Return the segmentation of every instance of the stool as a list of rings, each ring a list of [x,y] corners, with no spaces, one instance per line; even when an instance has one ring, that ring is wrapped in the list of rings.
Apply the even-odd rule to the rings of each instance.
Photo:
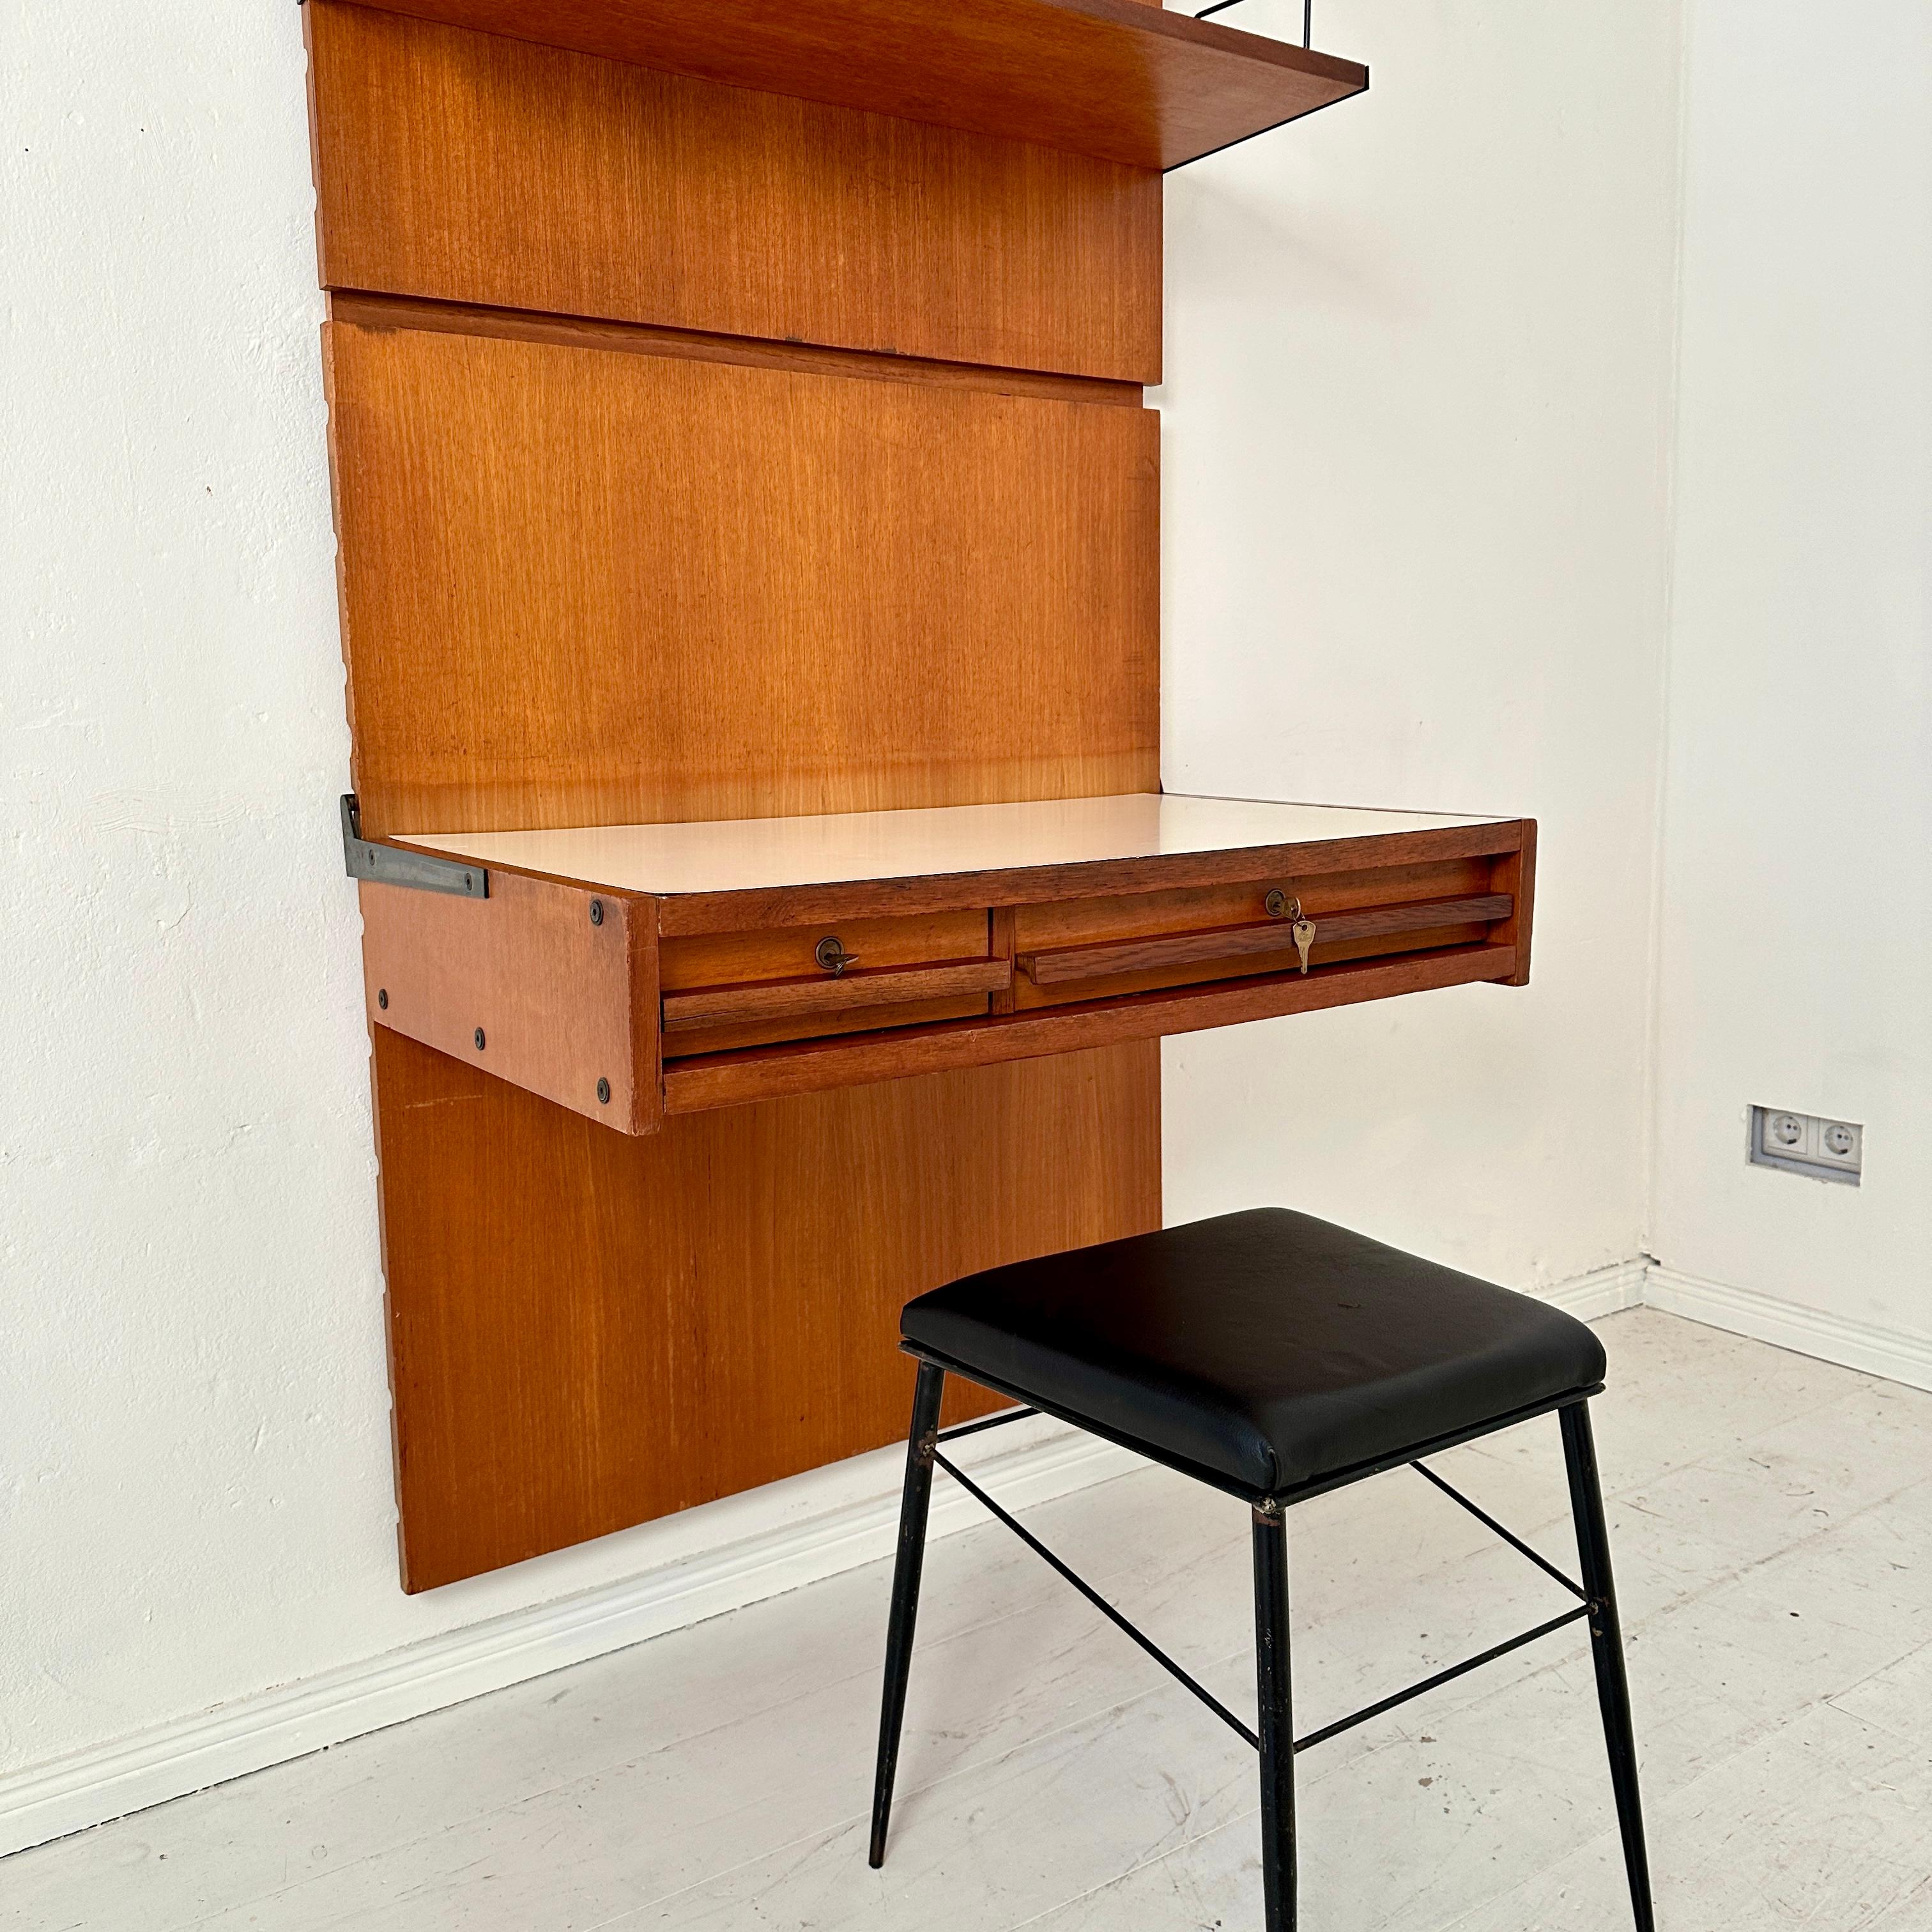
[[[1588,1618],[1629,1888],[1639,1932],[1654,1928],[1628,1690],[1587,1400],[1602,1389],[1605,1354],[1587,1327],[1549,1306],[1307,1216],[1264,1208],[991,1270],[918,1297],[902,1312],[902,1347],[919,1360],[888,1636],[870,1852],[873,1868],[882,1864],[910,1660],[933,1465],[936,1462],[1259,1752],[1265,1928],[1286,1932],[1296,1924],[1294,1755],[1576,1620]],[[1579,1606],[1312,1733],[1295,1738],[1291,1716],[1286,1510],[1292,1504],[1408,1463],[1581,1600]],[[1038,1412],[1059,1418],[1243,1500],[1250,1505],[1257,1646],[1258,1730],[1251,1730],[939,1452],[939,1443]],[[1421,1458],[1555,1410],[1559,1416],[1582,1579],[1575,1582],[1424,1465]],[[1018,1408],[943,1431],[936,1426],[948,1371],[1016,1399]]]

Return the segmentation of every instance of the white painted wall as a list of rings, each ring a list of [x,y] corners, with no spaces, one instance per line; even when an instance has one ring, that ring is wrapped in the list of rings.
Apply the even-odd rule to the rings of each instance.
[[[0,1849],[270,1758],[646,1633],[671,1600],[715,1611],[719,1590],[668,1580],[647,1604],[609,1600],[538,1630],[506,1626],[483,1661],[434,1642],[442,1634],[760,1538],[776,1538],[773,1588],[808,1574],[784,1540],[814,1510],[848,1509],[896,1484],[890,1456],[410,1600],[398,1589],[358,918],[334,815],[348,768],[324,438],[301,17],[295,5],[196,0],[160,10],[0,2]],[[101,1747],[261,1691],[349,1670],[329,1695],[105,1756]],[[352,1666],[426,1642],[425,1664],[407,1684]]]
[[[890,1456],[406,1600],[395,1586],[366,1078],[351,890],[340,878],[332,806],[346,765],[316,345],[299,19],[294,7],[190,0],[164,16],[0,0],[0,1814],[53,1830],[712,1610],[875,1551]],[[1542,820],[1537,980],[1217,1034],[1169,1053],[1170,1209],[1289,1199],[1524,1286],[1547,1285],[1636,1252],[1645,1233],[1646,1041],[1667,557],[1678,25],[1673,0],[1584,10],[1519,0],[1322,0],[1322,41],[1371,61],[1366,98],[1171,184],[1168,419],[1168,784],[1175,789],[1528,812]],[[1842,70],[1781,0],[1792,75],[1753,52],[1742,24],[1760,9],[1700,4],[1657,1238],[1668,1259],[1800,1297],[1854,1298],[1875,1320],[1923,1294],[1926,153],[1918,0],[1858,0],[1870,27]],[[1858,1196],[1738,1172],[1737,1108],[1753,1097],[1852,1113],[1872,1132],[1870,1180]],[[1826,757],[1841,792],[1822,808],[1842,836],[1753,843],[1730,776]],[[1768,963],[1792,890],[1826,909],[1860,901],[1850,964]],[[1253,23],[1292,31],[1292,5],[1250,0]]]
[[[1166,1063],[1168,1212],[1172,1217],[1283,1199],[1522,1287],[1545,1284],[1636,1253],[1645,1223],[1644,1067],[1666,586],[1666,480],[1676,200],[1678,14],[1671,0],[1582,8],[1528,0],[1319,0],[1318,43],[1371,65],[1370,94],[1171,178],[1168,190],[1165,782],[1171,790],[1535,815],[1542,829],[1534,980],[1525,992],[1472,988],[1170,1042]],[[1250,0],[1240,23],[1298,39],[1300,9],[1288,0]]]
[[[1932,11],[1922,0],[1847,0],[1825,14],[1798,0],[1692,0],[1689,58],[1678,515],[1660,942],[1654,1250],[1669,1270],[1932,1341]],[[1745,1166],[1744,1110],[1754,1101],[1864,1122],[1867,1172],[1858,1191]]]
[[[716,1608],[718,1588],[668,1583],[640,1610],[626,1581],[842,1508],[891,1484],[885,1468],[724,1505],[412,1600],[397,1591],[356,916],[332,818],[346,758],[323,446],[302,60],[297,9],[193,0],[165,15],[7,0],[0,54],[5,322],[0,742],[4,1108],[0,1114],[0,1795],[30,1836],[161,1793],[640,1632],[673,1600]],[[1630,1254],[1636,1234],[1645,902],[1660,611],[1659,526],[1674,59],[1667,7],[1558,29],[1522,4],[1335,9],[1324,37],[1378,63],[1374,95],[1175,184],[1170,555],[1174,786],[1540,812],[1546,834],[1541,984],[1524,996],[1482,991],[1182,1046],[1173,1056],[1174,1208],[1185,1213],[1246,1198],[1298,1198],[1519,1280],[1546,1280]],[[520,1616],[578,1592],[584,1607],[532,1627]]]

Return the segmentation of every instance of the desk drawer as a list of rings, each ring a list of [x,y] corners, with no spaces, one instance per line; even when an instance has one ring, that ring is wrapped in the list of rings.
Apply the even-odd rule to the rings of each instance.
[[[1296,904],[1315,928],[1310,957],[1313,967],[1394,953],[1484,943],[1494,923],[1510,916],[1513,898],[1492,889],[1492,863],[1486,857],[1321,875],[1306,880],[1263,879],[1234,886],[1018,908],[1014,918],[1015,1010],[1298,969],[1301,964],[1291,918]]]
[[[987,1012],[989,998],[1011,985],[1011,962],[989,956],[988,916],[979,910],[924,916],[849,920],[834,925],[675,938],[663,941],[660,958],[664,1056],[668,1059],[782,1042],[968,1018]]]

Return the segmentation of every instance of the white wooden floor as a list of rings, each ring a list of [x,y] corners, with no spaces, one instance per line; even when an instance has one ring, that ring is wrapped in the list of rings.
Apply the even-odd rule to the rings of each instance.
[[[613,1928],[904,1928],[1172,1932],[1258,1925],[1252,1761],[1246,1750],[999,1527],[942,1540],[929,1559],[894,1834],[884,1871],[865,1865],[865,1823],[888,1575],[882,1564],[0,1863],[0,1924],[10,1928],[578,1932]],[[1670,1932],[1808,1926],[1823,1932],[1932,1929],[1932,1397],[1646,1310],[1602,1324],[1612,1367],[1597,1424],[1625,1616],[1661,1924]],[[1312,1932],[1626,1928],[1628,1920],[1586,1642],[1574,1628],[1312,1752],[1300,1761],[1303,1922]],[[1306,1507],[1291,1518],[1298,1726],[1316,1725],[1563,1608],[1563,1594],[1412,1473],[1396,1472]],[[1252,1714],[1247,1517],[1240,1506],[1152,1469],[1029,1512],[1030,1524],[1246,1715]],[[1574,1562],[1553,1420],[1443,1458],[1444,1473],[1565,1565]]]

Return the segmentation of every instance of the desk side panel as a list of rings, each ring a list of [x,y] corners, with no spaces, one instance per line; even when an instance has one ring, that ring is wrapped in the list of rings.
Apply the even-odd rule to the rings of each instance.
[[[804,1096],[672,1120],[648,1138],[621,1136],[384,1028],[374,1045],[405,1587],[419,1591],[597,1536],[902,1438],[912,1372],[896,1347],[898,1310],[910,1296],[967,1272],[1159,1226],[1159,1048],[1149,1043]],[[1000,1399],[956,1386],[948,1420],[1004,1406]]]
[[[366,881],[360,886],[367,1016],[370,1028],[392,1029],[628,1135],[654,1131],[662,1112],[656,1036],[656,902],[499,872],[490,874],[489,896],[479,899]]]

